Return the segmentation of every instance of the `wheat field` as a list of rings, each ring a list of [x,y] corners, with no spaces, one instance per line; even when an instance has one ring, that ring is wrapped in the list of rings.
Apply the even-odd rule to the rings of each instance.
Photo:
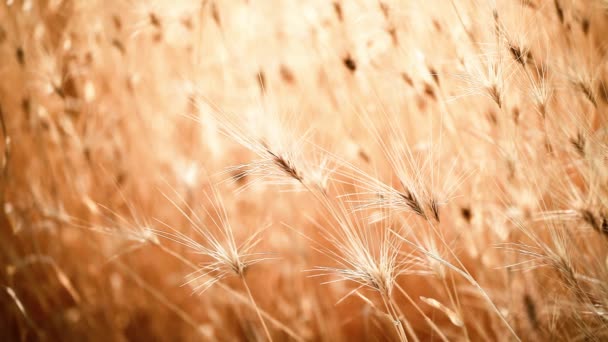
[[[0,341],[608,341],[608,2],[604,0],[96,0],[2,0],[0,7],[0,266]]]

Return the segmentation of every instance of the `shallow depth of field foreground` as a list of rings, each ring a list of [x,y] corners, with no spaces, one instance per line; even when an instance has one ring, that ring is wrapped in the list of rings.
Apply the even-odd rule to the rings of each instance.
[[[608,1],[602,0],[166,0],[0,0],[0,341],[608,341]]]

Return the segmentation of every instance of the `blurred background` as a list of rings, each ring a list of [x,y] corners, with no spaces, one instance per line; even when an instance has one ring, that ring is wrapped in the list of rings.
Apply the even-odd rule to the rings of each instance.
[[[598,1],[418,1],[368,0],[344,1],[199,0],[161,1],[3,0],[0,4],[0,110],[2,165],[0,228],[0,336],[7,341],[76,341],[277,340],[325,341],[380,340],[601,340],[607,337],[608,281],[608,195],[606,120],[606,2]],[[349,234],[334,232],[339,220],[329,203],[345,203],[349,218],[366,226],[361,243],[383,271],[385,246],[399,259],[390,309],[377,287],[345,272],[313,271],[318,267],[358,267],[343,244]],[[265,259],[242,272],[209,272],[209,289],[196,272],[214,257],[201,251],[209,239],[201,230],[240,245],[256,238],[248,256]],[[351,212],[351,195],[382,199]],[[392,203],[381,201],[401,187],[410,188]],[[300,176],[285,179],[283,158]],[[232,237],[221,232],[228,220]],[[403,335],[394,327],[411,326]]]

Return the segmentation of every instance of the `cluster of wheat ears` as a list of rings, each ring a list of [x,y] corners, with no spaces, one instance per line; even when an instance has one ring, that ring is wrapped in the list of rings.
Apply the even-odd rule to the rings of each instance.
[[[477,341],[608,340],[608,3],[604,0],[260,0],[1,0],[0,5],[0,210],[0,339],[4,341],[180,341],[184,340],[335,341],[368,340],[435,341],[468,340]]]

